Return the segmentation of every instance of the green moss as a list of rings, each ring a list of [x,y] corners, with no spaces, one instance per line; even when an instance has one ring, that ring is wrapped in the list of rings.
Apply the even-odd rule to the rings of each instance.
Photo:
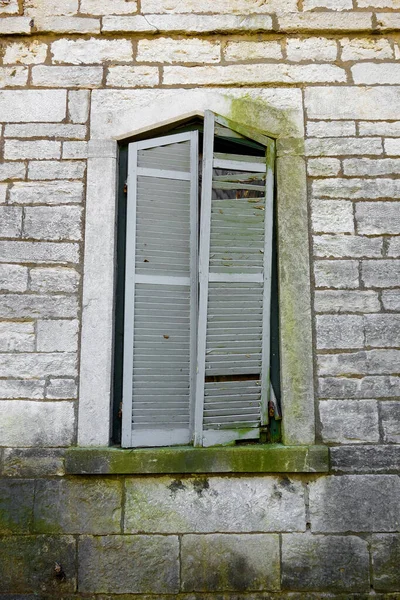
[[[127,450],[116,448],[72,448],[66,452],[66,471],[72,474],[148,474],[185,473],[189,474],[202,473],[269,473],[292,472],[326,472],[328,468],[328,448],[321,446],[310,447],[306,446],[259,445],[251,444],[244,446],[212,448],[201,448],[185,447]]]

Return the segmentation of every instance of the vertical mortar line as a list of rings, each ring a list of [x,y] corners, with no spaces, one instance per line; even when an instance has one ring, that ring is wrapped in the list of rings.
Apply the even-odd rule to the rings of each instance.
[[[311,530],[310,510],[309,503],[309,490],[308,483],[307,481],[303,483],[304,495],[305,508],[306,526],[306,530]]]
[[[126,496],[126,477],[123,477],[122,481],[121,496],[121,511],[120,526],[120,530],[123,535],[125,532],[125,518]]]
[[[280,586],[280,590],[282,590],[283,578],[283,569],[282,548],[282,542],[283,542],[282,538],[282,534],[280,531],[278,534],[279,555],[279,572]]]
[[[385,440],[383,424],[382,407],[382,401],[378,400],[377,402],[378,416],[378,422],[379,440],[379,444],[385,444]]]

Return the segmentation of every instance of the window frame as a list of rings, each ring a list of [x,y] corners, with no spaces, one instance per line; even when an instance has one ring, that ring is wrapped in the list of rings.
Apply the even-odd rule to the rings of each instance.
[[[104,114],[104,123],[114,132],[105,139],[92,139],[89,143],[84,270],[78,445],[83,446],[109,446],[111,431],[111,390],[113,343],[112,338],[114,306],[115,271],[115,226],[118,146],[116,141],[151,128],[151,119],[160,114],[171,116],[169,122],[180,120],[178,111],[187,106],[181,117],[201,115],[207,107],[230,120],[234,117],[238,127],[253,127],[256,132],[277,139],[278,235],[280,306],[283,424],[283,443],[287,445],[315,445],[315,427],[309,250],[306,176],[304,156],[304,135],[299,124],[299,115],[303,109],[300,95],[298,111],[277,108],[251,100],[244,89],[240,101],[211,91],[206,98],[192,90],[180,90],[183,97],[177,106],[171,106],[170,90],[165,90],[165,98],[155,103],[151,110],[128,112],[126,122],[122,125],[124,115],[118,114],[110,128],[109,113]],[[101,266],[97,259],[102,256]]]

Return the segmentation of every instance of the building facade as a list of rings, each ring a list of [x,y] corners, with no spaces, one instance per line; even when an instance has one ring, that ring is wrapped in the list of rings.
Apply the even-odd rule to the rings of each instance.
[[[0,537],[0,597],[5,600],[62,599],[118,600],[162,598],[241,600],[394,599],[400,594],[400,125],[400,2],[394,0],[63,0],[0,0],[0,248]],[[232,154],[218,155],[221,170],[237,172],[229,161],[244,139],[254,164],[264,142],[268,149],[263,181],[274,175],[270,188],[274,202],[275,291],[271,312],[277,324],[279,393],[261,424],[258,443],[241,430],[241,442],[226,446],[219,436],[209,448],[149,443],[160,448],[122,448],[120,435],[122,363],[116,347],[128,323],[121,316],[124,269],[120,265],[130,230],[121,216],[134,181],[126,156],[135,143],[198,131],[201,149],[207,150],[204,115],[215,115],[215,139],[229,138]],[[245,386],[251,378],[241,363],[231,378],[214,370],[208,380]],[[242,179],[236,173],[224,190]],[[227,191],[224,206],[233,211]]]

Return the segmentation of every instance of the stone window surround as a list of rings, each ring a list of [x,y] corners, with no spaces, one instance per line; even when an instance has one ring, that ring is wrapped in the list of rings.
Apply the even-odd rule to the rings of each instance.
[[[283,413],[283,444],[287,446],[307,446],[315,444],[315,424],[309,248],[306,171],[304,157],[304,131],[302,98],[298,93],[298,109],[278,108],[257,95],[257,90],[243,90],[179,90],[179,96],[170,97],[175,90],[164,90],[164,97],[143,109],[109,112],[96,116],[94,135],[104,130],[99,125],[103,117],[107,138],[94,137],[89,141],[83,286],[83,301],[78,429],[78,446],[83,447],[106,447],[110,444],[113,361],[116,213],[118,150],[118,140],[125,139],[192,116],[202,116],[206,108],[247,127],[251,127],[277,140],[277,159],[276,163],[280,312],[282,405]]]

